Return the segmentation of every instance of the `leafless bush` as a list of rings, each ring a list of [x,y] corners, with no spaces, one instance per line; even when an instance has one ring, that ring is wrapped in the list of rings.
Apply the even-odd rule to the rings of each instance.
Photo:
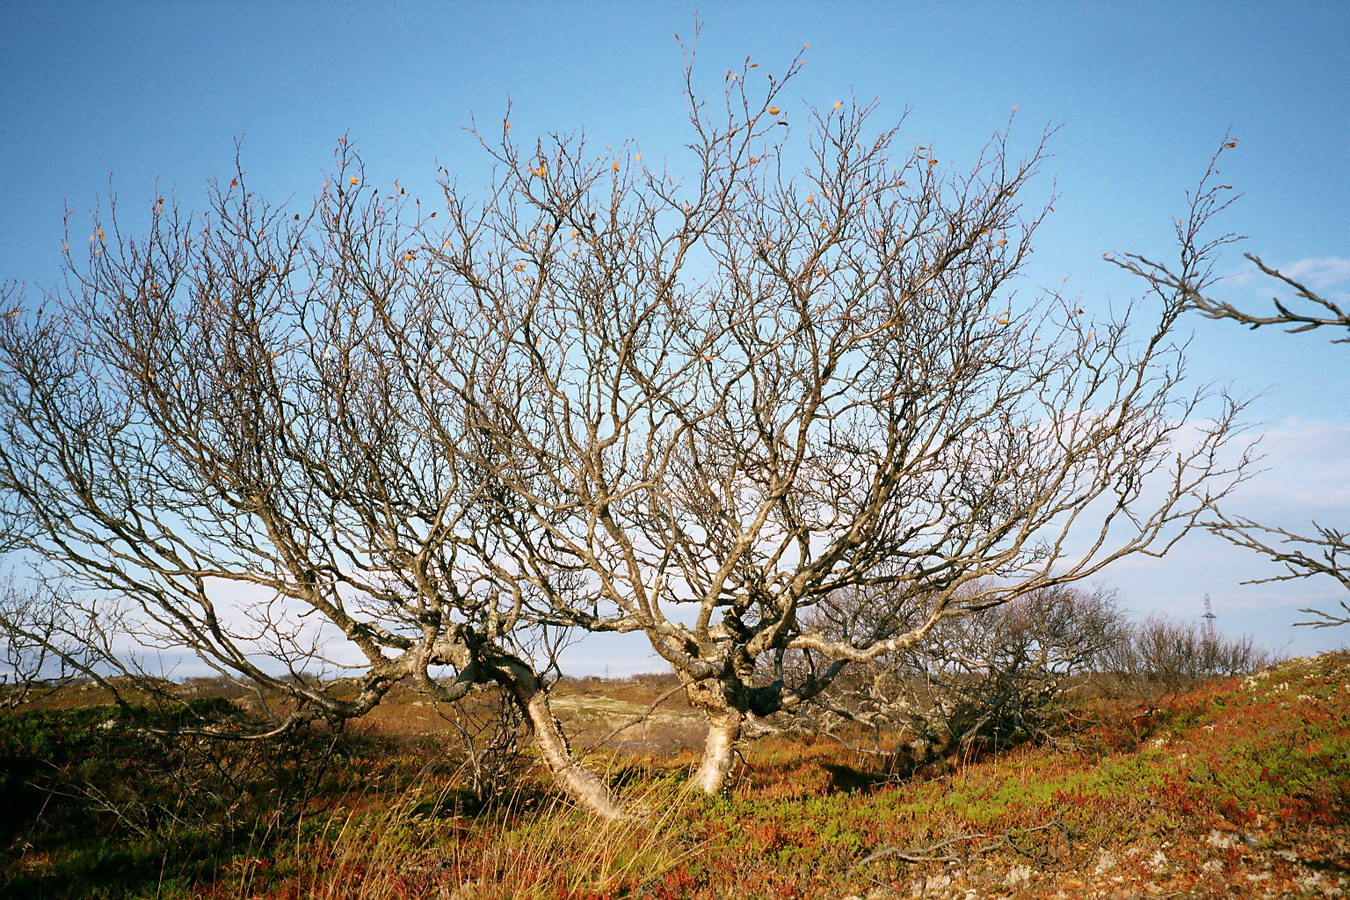
[[[902,772],[950,754],[970,755],[1044,733],[1057,719],[1067,695],[1109,650],[1127,638],[1128,627],[1110,591],[1060,587],[1035,592],[980,615],[949,619],[930,631],[925,639],[909,649],[855,666],[815,703],[809,705],[798,722],[842,738],[861,729],[873,752],[891,754],[891,765]],[[876,622],[875,610],[885,608],[885,603],[844,596],[822,611],[829,627],[844,635],[858,628],[862,618],[872,619],[864,628],[907,628],[908,609],[893,610],[891,623]]]
[[[80,680],[100,680],[109,669],[106,664],[111,650],[99,624],[65,601],[56,587],[46,584],[20,581],[8,576],[0,585],[0,709],[13,708],[32,701]]]
[[[54,638],[56,610],[33,592],[18,587],[11,581],[6,581],[0,589],[0,647],[3,651],[0,667],[0,707],[9,708],[23,704],[32,697],[67,680],[70,674],[59,656],[54,657],[47,648]]]
[[[523,741],[528,731],[528,723],[521,714],[519,707],[505,692],[494,686],[481,686],[465,701],[440,711],[453,736],[452,757],[459,761],[461,776],[465,788],[477,802],[484,803],[503,795],[514,788],[527,763],[524,753]]]
[[[645,672],[631,674],[626,680],[632,683],[652,688],[668,688],[678,683],[678,677],[670,672]]]
[[[0,719],[0,749],[8,769],[0,793],[18,821],[30,820],[28,826],[60,829],[72,823],[147,838],[189,830],[196,832],[237,833],[292,821],[309,809],[339,772],[334,762],[357,747],[345,732],[314,725],[300,727],[272,741],[238,740],[251,727],[238,708],[221,699],[198,700],[174,708],[150,706],[94,706],[16,713]],[[201,726],[212,722],[209,734]]]
[[[1102,668],[1149,687],[1170,690],[1186,689],[1205,679],[1245,674],[1272,662],[1271,655],[1257,647],[1252,637],[1229,638],[1199,625],[1158,616],[1152,616],[1128,629],[1125,639],[1109,646],[1101,659]]]

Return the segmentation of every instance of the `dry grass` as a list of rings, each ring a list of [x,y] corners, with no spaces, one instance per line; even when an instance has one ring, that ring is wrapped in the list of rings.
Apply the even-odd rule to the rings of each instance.
[[[674,783],[665,780],[644,784],[624,797],[640,814],[618,821],[598,821],[583,811],[556,800],[539,801],[533,794],[521,793],[488,812],[472,816],[456,814],[449,788],[420,784],[391,806],[356,804],[344,814],[298,828],[284,852],[242,859],[230,880],[213,891],[215,898],[315,898],[319,900],[387,900],[416,897],[450,900],[489,900],[622,895],[675,870],[697,852],[697,848],[673,836],[688,800]]]

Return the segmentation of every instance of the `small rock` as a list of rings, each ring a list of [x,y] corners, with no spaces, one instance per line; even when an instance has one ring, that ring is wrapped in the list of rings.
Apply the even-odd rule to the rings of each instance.
[[[1096,864],[1093,870],[1093,876],[1100,876],[1108,872],[1116,866],[1118,861],[1114,854],[1102,848],[1097,857]]]

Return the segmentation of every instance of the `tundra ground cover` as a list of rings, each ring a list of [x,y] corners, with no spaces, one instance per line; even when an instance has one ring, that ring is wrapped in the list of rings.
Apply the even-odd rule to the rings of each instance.
[[[483,805],[459,790],[452,764],[434,739],[396,731],[401,722],[337,742],[321,782],[289,816],[278,815],[262,788],[236,797],[231,820],[146,815],[140,833],[94,802],[117,788],[117,773],[150,772],[160,750],[120,725],[109,708],[0,718],[6,803],[33,801],[35,781],[53,788],[5,838],[3,893],[18,897],[326,897],[583,898],[1123,896],[1335,897],[1350,888],[1350,654],[1290,661],[1247,678],[1225,680],[1150,702],[1083,702],[1073,724],[1047,741],[976,760],[950,761],[904,780],[889,779],[875,759],[823,740],[772,738],[745,747],[731,790],[710,800],[683,791],[695,754],[599,751],[591,759],[648,815],[605,824],[558,799],[543,780],[524,779],[510,797]],[[42,781],[23,762],[41,757],[66,779]],[[644,695],[630,684],[618,691],[637,710]],[[575,699],[604,684],[574,684],[562,691]],[[290,761],[319,748],[290,747]]]

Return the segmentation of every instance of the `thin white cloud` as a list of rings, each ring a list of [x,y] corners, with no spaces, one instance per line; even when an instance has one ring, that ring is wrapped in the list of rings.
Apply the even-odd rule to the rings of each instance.
[[[1350,283],[1350,259],[1335,257],[1325,258],[1305,258],[1278,268],[1282,273],[1289,277],[1304,283],[1315,290],[1326,290],[1344,284]]]
[[[1339,288],[1350,288],[1350,259],[1338,257],[1309,257],[1284,264],[1272,265],[1269,261],[1265,263],[1286,276],[1302,283],[1315,291],[1327,292]],[[1228,286],[1242,286],[1263,294],[1280,287],[1279,283],[1251,265],[1222,277],[1220,284]]]
[[[1267,469],[1239,488],[1227,505],[1233,512],[1258,520],[1296,516],[1320,518],[1350,510],[1350,455],[1345,451],[1350,445],[1350,421],[1310,420],[1291,418],[1264,432],[1259,448],[1264,456],[1260,467]]]
[[[1348,636],[1345,629],[1294,628],[1292,623],[1310,618],[1300,608],[1333,609],[1344,596],[1344,588],[1328,577],[1256,584],[1249,582],[1281,574],[1281,568],[1264,556],[1233,545],[1215,535],[1198,532],[1187,536],[1162,559],[1138,556],[1115,563],[1103,574],[1103,582],[1119,589],[1121,599],[1140,616],[1158,612],[1198,623],[1206,595],[1211,595],[1221,630],[1231,635],[1250,633],[1267,649],[1288,653],[1317,653],[1341,646]],[[1339,528],[1350,524],[1350,459],[1344,449],[1350,445],[1350,421],[1301,419],[1290,417],[1262,432],[1262,472],[1240,486],[1221,505],[1226,513],[1300,533],[1309,533],[1311,520]]]

